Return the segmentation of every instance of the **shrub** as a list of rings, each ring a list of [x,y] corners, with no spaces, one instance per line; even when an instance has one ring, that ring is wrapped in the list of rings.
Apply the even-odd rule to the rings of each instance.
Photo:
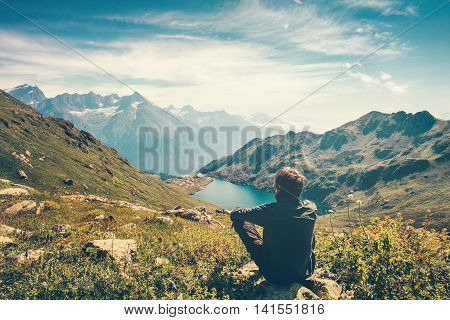
[[[429,231],[422,228],[416,229],[411,226],[412,221],[403,221],[401,215],[396,218],[386,218],[382,220],[373,220],[371,224],[366,227],[366,233],[361,230],[357,230],[352,234],[342,234],[336,238],[332,235],[324,235],[319,238],[317,252],[317,260],[321,267],[334,274],[345,289],[353,291],[354,298],[359,299],[449,299],[450,293],[448,280],[449,272],[448,260],[450,243],[445,229],[439,232],[433,230]]]
[[[58,210],[60,209],[60,205],[57,203],[53,201],[44,201],[43,204],[43,211],[51,211]]]

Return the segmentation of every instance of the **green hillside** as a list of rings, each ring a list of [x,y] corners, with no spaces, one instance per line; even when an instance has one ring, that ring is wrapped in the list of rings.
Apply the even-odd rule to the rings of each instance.
[[[25,182],[18,177],[18,171],[23,170],[28,177],[26,183],[30,186],[53,193],[82,193],[93,194],[140,203],[150,208],[161,209],[167,209],[179,205],[190,207],[200,205],[201,202],[186,195],[173,190],[149,174],[145,174],[133,167],[114,150],[102,144],[87,132],[77,130],[69,121],[42,116],[30,107],[22,103],[0,90],[0,178],[6,179],[17,182]],[[65,183],[66,178],[72,180],[73,184]]]

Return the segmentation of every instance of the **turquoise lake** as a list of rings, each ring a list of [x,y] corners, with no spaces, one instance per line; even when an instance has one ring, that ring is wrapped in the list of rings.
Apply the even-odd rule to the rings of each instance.
[[[238,207],[245,208],[257,206],[262,204],[276,201],[273,193],[263,191],[251,186],[239,185],[222,180],[216,179],[209,184],[202,190],[194,194],[193,197],[202,200],[216,204],[227,209],[233,209]],[[327,209],[327,206],[320,203],[316,203],[320,213]]]
[[[239,207],[244,208],[257,206],[261,204],[275,201],[274,195],[275,194],[260,190],[251,186],[247,186],[234,184],[227,181],[215,179],[214,181],[209,184],[202,190],[194,194],[193,197],[202,200],[214,203],[226,209],[233,209]]]

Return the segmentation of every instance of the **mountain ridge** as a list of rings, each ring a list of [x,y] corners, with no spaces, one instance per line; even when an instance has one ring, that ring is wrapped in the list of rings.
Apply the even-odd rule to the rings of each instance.
[[[170,209],[181,203],[191,207],[205,203],[189,197],[169,187],[154,176],[139,171],[113,149],[104,145],[87,132],[78,129],[69,121],[41,115],[33,108],[12,97],[0,89],[0,178],[18,182],[26,178],[27,185],[56,194],[72,193],[111,196],[120,200],[142,203],[151,208]]]
[[[423,213],[429,209],[434,212],[436,225],[448,227],[450,207],[437,196],[448,197],[450,193],[445,177],[450,173],[450,136],[449,132],[450,122],[434,118],[429,112],[424,111],[414,114],[403,112],[390,113],[372,112],[320,135],[306,131],[252,140],[232,155],[213,161],[198,172],[241,184],[248,184],[264,190],[273,191],[272,183],[275,172],[283,166],[292,166],[303,172],[309,181],[305,189],[304,196],[313,200],[327,203],[336,208],[345,208],[345,195],[353,193],[365,202],[363,208],[366,212],[392,213],[397,211],[404,212],[409,206],[412,216],[418,221],[423,220]]]
[[[41,90],[35,86],[23,85],[10,90],[10,94],[16,98],[30,105],[38,111],[45,115],[61,118],[71,121],[77,127],[91,133],[105,144],[116,149],[134,165],[139,167],[143,171],[167,173],[173,175],[179,175],[192,173],[215,158],[227,155],[240,147],[244,143],[258,135],[258,132],[249,132],[247,136],[242,136],[240,130],[250,127],[256,127],[263,125],[256,120],[261,119],[261,114],[256,117],[229,114],[223,110],[215,111],[199,111],[191,106],[162,108],[150,102],[137,92],[127,96],[120,96],[116,94],[111,94],[104,96],[91,92],[84,94],[61,94],[54,97],[35,100],[24,94],[25,91]],[[217,138],[215,143],[209,143],[205,127],[216,131]],[[152,156],[142,151],[146,145],[156,146],[154,159],[148,159]],[[232,133],[231,140],[227,135],[226,128],[239,128]],[[291,126],[287,122],[280,120],[272,125]],[[264,135],[271,135],[270,129],[260,132]],[[186,153],[190,152],[194,154],[193,160]],[[202,146],[208,142],[209,149]],[[189,136],[177,133],[189,133]],[[175,163],[174,158],[180,159]]]

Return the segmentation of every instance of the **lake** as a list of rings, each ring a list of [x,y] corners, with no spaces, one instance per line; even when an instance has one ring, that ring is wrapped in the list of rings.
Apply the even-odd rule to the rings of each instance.
[[[276,201],[273,193],[267,192],[256,188],[252,186],[249,186],[234,184],[224,180],[216,179],[209,184],[202,190],[194,194],[193,197],[202,200],[216,204],[227,209],[233,209],[239,207],[243,208],[254,207],[262,204]],[[316,203],[320,213],[327,209],[327,206],[320,203]]]
[[[239,207],[244,208],[257,206],[264,203],[270,202],[274,202],[275,200],[274,194],[256,188],[252,186],[239,185],[223,180],[216,179],[209,184],[202,190],[194,194],[193,197],[202,200],[214,203],[226,209],[233,209]]]

